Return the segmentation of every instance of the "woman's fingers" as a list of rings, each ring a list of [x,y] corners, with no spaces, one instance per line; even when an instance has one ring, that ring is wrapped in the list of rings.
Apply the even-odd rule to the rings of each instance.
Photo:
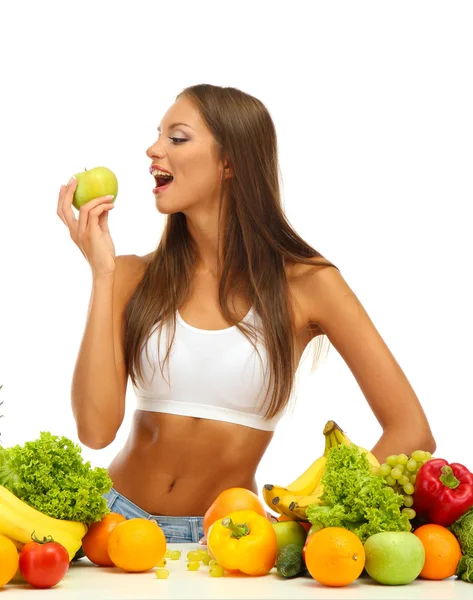
[[[110,211],[108,209],[107,211],[102,213],[98,218],[98,225],[103,233],[110,235],[110,232],[108,224],[108,215]],[[114,208],[115,204],[111,204],[111,200],[110,202],[110,208]]]
[[[60,191],[58,196],[57,213],[57,214],[66,226],[68,226],[68,222],[67,224],[64,214],[63,209],[64,198],[67,191],[67,185],[61,185]]]
[[[109,202],[101,204],[89,212],[88,225],[91,228],[100,226],[101,231],[105,233],[109,232],[107,222],[107,217],[110,210],[114,208],[114,205]]]
[[[72,209],[72,202],[77,183],[76,179],[73,177],[63,190],[60,196],[60,215],[70,230],[71,236],[74,239],[78,221],[77,220]]]
[[[114,196],[102,196],[88,201],[80,207],[78,217],[75,216],[73,209],[73,200],[75,191],[77,187],[77,181],[74,177],[66,186],[61,186],[58,198],[57,214],[69,229],[70,237],[85,257],[94,273],[112,273],[115,268],[115,250],[108,226],[108,213],[114,206],[112,202]]]
[[[110,200],[103,197],[97,198],[88,202],[81,207],[79,211],[79,224],[77,234],[79,240],[83,239],[87,230],[92,231],[94,226],[98,225],[98,216],[114,207]]]
[[[60,190],[58,195],[57,210],[57,214],[62,221],[63,221],[65,225],[66,223],[62,214],[61,203],[63,190],[65,186],[63,185],[61,185]]]

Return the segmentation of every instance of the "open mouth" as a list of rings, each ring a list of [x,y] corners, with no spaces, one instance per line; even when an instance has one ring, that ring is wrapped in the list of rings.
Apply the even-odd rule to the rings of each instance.
[[[155,193],[162,191],[168,187],[172,182],[174,178],[170,175],[165,175],[162,174],[158,175],[154,175],[156,183],[156,188],[152,191]]]
[[[156,178],[155,176],[156,182],[158,187],[162,187],[168,185],[172,182],[173,178],[173,176],[157,176]]]

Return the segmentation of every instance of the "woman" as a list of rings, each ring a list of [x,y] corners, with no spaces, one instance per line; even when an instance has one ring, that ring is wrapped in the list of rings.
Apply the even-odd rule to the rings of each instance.
[[[203,535],[203,514],[221,491],[231,487],[245,487],[258,494],[255,473],[291,395],[294,376],[304,349],[312,339],[331,341],[353,373],[384,433],[371,451],[382,462],[387,455],[422,449],[433,452],[436,446],[426,416],[410,384],[337,267],[301,239],[290,226],[280,205],[276,132],[269,113],[259,100],[234,88],[198,85],[183,90],[163,118],[157,139],[146,151],[158,187],[153,190],[158,211],[168,216],[158,249],[146,256],[126,255],[116,257],[108,226],[109,198],[95,198],[80,208],[78,220],[71,209],[76,180],[61,188],[57,212],[92,269],[93,282],[87,322],[73,377],[72,406],[80,441],[92,449],[104,448],[114,440],[124,416],[127,381],[130,376],[138,401],[127,443],[108,467],[113,487],[107,498],[113,512],[156,519],[170,542],[198,541]]]

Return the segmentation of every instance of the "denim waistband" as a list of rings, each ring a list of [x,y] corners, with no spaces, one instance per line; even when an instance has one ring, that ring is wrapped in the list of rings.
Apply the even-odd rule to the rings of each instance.
[[[109,492],[104,495],[110,510],[123,515],[128,519],[135,518],[143,518],[156,521],[163,531],[168,542],[198,542],[200,538],[204,536],[202,516],[179,516],[157,515],[149,513],[135,504],[112,487]]]

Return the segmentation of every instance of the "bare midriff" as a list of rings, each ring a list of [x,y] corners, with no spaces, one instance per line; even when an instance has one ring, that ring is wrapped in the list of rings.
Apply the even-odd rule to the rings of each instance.
[[[125,445],[109,466],[108,470],[115,489],[142,509],[153,515],[182,516],[203,516],[220,492],[232,487],[244,487],[258,494],[255,473],[274,433],[228,422],[139,410],[133,414],[131,430]],[[193,286],[199,298],[191,298],[179,309],[182,318],[188,323],[198,328],[217,329],[229,326],[217,312],[216,285],[206,274]],[[296,330],[301,332],[298,336],[297,345],[299,354],[297,364],[312,335],[304,328],[303,315],[297,314]],[[242,302],[239,307],[242,318],[248,311],[249,305]],[[203,304],[213,308],[202,311]],[[208,317],[215,314],[211,324]]]
[[[230,423],[206,419],[136,410],[133,416],[131,432],[125,445],[108,468],[115,489],[141,508],[153,515],[186,516],[202,516],[221,491],[231,487],[243,487],[258,493],[255,477],[255,471],[273,435],[272,431],[264,431]]]

